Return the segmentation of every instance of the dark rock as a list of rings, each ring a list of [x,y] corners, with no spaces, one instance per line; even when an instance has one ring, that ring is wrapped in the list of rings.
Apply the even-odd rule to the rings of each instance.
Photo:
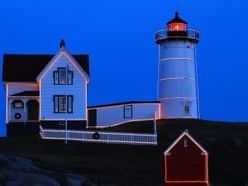
[[[67,173],[58,173],[54,171],[43,169],[38,166],[39,164],[33,161],[28,159],[0,154],[0,185],[11,186],[58,186],[62,185],[75,186],[79,186],[88,185],[89,181],[86,177],[80,175]]]

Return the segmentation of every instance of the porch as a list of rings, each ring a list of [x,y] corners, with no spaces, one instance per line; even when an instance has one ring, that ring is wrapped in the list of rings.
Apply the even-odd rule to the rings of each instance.
[[[28,122],[39,122],[39,103],[40,99],[39,95],[39,91],[25,91],[9,96],[8,99],[7,107],[8,105],[6,119],[7,119],[7,123],[11,123]]]

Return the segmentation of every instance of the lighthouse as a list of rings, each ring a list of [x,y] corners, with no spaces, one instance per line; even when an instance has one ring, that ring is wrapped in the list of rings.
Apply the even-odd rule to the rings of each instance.
[[[199,41],[199,32],[193,29],[188,29],[188,24],[185,20],[181,19],[178,12],[176,12],[175,17],[170,21],[166,24],[166,28],[161,30],[157,31],[156,36],[156,42],[159,47],[159,59],[158,98],[160,102],[160,114],[162,119],[179,118],[199,118],[199,100],[198,96],[197,73],[196,50],[196,46]]]

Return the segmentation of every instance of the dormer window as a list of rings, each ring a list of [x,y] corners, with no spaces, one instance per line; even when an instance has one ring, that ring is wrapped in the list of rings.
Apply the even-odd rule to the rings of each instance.
[[[56,72],[55,70],[54,73],[54,84],[57,85],[72,85],[73,83],[73,71],[71,71],[67,68],[63,67],[59,67]]]
[[[58,68],[58,81],[60,85],[65,85],[66,83],[66,68]]]

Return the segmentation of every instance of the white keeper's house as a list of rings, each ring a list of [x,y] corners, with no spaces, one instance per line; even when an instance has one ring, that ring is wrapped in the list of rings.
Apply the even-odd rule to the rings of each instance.
[[[199,118],[196,63],[195,55],[196,45],[199,40],[199,34],[197,31],[188,29],[188,25],[186,21],[182,20],[176,12],[175,17],[167,23],[166,28],[158,31],[156,34],[156,42],[159,47],[159,66],[158,99],[154,101],[131,101],[120,103],[114,103],[106,105],[90,106],[87,104],[88,86],[90,81],[89,66],[89,55],[81,54],[74,55],[69,53],[62,39],[59,50],[55,55],[33,54],[4,54],[3,61],[3,80],[5,88],[6,98],[6,124],[17,123],[37,122],[48,128],[59,128],[67,120],[69,129],[84,129],[88,127],[104,127],[113,126],[128,122],[173,118]]]

